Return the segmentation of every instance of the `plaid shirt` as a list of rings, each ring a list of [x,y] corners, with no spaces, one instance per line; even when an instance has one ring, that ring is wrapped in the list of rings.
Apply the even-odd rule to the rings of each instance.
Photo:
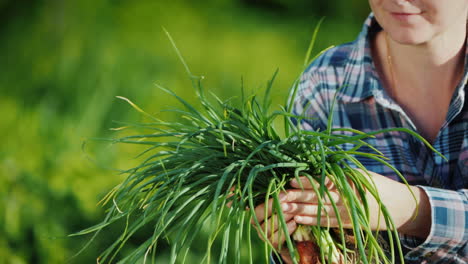
[[[448,159],[448,162],[433,152],[420,141],[406,133],[396,132],[381,134],[366,140],[390,159],[390,163],[400,171],[411,185],[420,185],[428,195],[432,211],[432,224],[430,234],[424,241],[402,235],[400,240],[407,250],[405,257],[406,263],[468,263],[468,116],[465,89],[468,78],[468,68],[465,64],[465,73],[452,98],[446,120],[432,145]],[[309,118],[301,121],[301,127],[306,130],[325,129],[333,98],[337,94],[337,100],[333,110],[332,126],[339,127],[352,128],[367,132],[388,128],[404,127],[416,131],[415,125],[402,109],[386,92],[378,75],[371,55],[370,40],[381,29],[371,13],[358,37],[355,41],[328,50],[312,63],[302,76],[294,107],[295,114],[301,114]],[[399,180],[391,169],[373,160],[360,157],[360,161],[368,170]],[[343,145],[343,149],[351,149],[351,145]],[[363,147],[361,151],[374,152]]]

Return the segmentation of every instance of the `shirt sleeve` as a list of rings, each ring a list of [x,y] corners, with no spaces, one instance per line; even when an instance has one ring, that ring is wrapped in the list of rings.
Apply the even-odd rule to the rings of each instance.
[[[457,191],[446,190],[424,186],[417,186],[424,190],[428,197],[430,202],[432,223],[430,233],[424,241],[413,237],[405,236],[401,236],[401,241],[404,246],[410,249],[404,258],[415,263],[428,263],[443,264],[453,263],[455,264],[468,263],[468,249],[467,245],[468,237],[468,190],[464,189]]]

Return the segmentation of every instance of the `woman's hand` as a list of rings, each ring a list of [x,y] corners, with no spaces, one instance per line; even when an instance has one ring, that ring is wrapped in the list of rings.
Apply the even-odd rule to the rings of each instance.
[[[296,229],[298,224],[338,227],[338,217],[331,203],[332,199],[335,202],[344,228],[351,228],[351,220],[342,198],[333,183],[327,177],[325,184],[330,193],[330,196],[326,196],[322,207],[321,220],[319,224],[317,217],[318,207],[318,197],[314,190],[313,183],[317,189],[319,186],[317,182],[312,183],[305,177],[299,177],[304,189],[302,190],[299,184],[295,179],[289,182],[294,189],[290,189],[280,195],[281,208],[286,220],[288,229],[288,235],[292,234]],[[398,182],[376,173],[368,172],[374,183],[380,197],[381,202],[386,206],[388,211],[392,217],[395,225],[400,233],[425,238],[429,234],[431,222],[431,212],[428,198],[423,190],[415,186],[409,186],[416,197],[416,201],[406,185]],[[283,246],[279,251],[279,246],[284,244],[285,236],[278,230],[278,220],[276,215],[272,215],[271,211],[272,205],[271,198],[268,205],[268,211],[265,216],[265,204],[260,205],[255,208],[255,213],[263,231],[267,222],[268,222],[266,233],[270,242],[280,253],[287,264],[291,261],[287,248]],[[368,202],[370,213],[370,224],[372,229],[377,230],[385,230],[386,227],[380,212],[379,205],[375,199],[370,193],[366,193],[366,198]],[[263,240],[264,238],[259,231],[259,235]],[[367,172],[360,171],[363,175]]]
[[[406,185],[398,182],[376,173],[369,172],[376,187],[382,203],[386,206],[399,232],[406,234],[423,238],[427,237],[430,230],[430,208],[428,199],[425,193],[420,188],[413,186],[410,187],[416,197],[416,201]],[[287,191],[287,194],[282,203],[281,202],[283,213],[294,216],[293,220],[298,224],[338,227],[338,217],[330,201],[334,200],[343,224],[345,228],[351,228],[351,220],[343,201],[333,183],[327,178],[325,182],[326,186],[331,193],[330,197],[326,196],[322,210],[320,224],[317,219],[318,207],[318,198],[310,181],[305,177],[300,177],[304,190],[300,188],[299,183],[295,180],[291,180],[291,186],[295,188]],[[366,193],[366,198],[369,204],[370,216],[370,225],[373,230],[384,230],[387,228],[379,210],[379,205],[375,199],[370,193]],[[418,202],[420,210],[416,211]],[[319,188],[318,182],[313,183]],[[363,175],[367,172],[360,171]]]
[[[325,186],[331,195],[324,195],[322,202],[320,223],[318,217],[319,201],[319,197],[314,190],[319,189],[320,187],[318,182],[310,182],[308,178],[304,177],[300,177],[303,188],[303,190],[295,179],[290,182],[291,186],[296,189],[288,189],[286,197],[281,204],[282,211],[285,213],[294,215],[294,221],[299,224],[319,226],[323,226],[338,227],[338,218],[331,201],[334,201],[341,219],[344,228],[350,228],[352,227],[350,219],[345,206],[334,184],[327,178],[325,180]],[[315,185],[315,189],[312,185]]]
[[[289,264],[293,262],[289,254],[289,250],[284,244],[286,238],[284,233],[280,230],[278,217],[276,214],[272,215],[273,199],[268,200],[268,210],[265,216],[265,204],[262,204],[256,207],[254,212],[261,226],[262,231],[259,230],[253,219],[251,222],[257,230],[259,236],[262,240],[266,240],[262,234],[262,232],[265,234],[272,245],[280,254],[285,264]],[[291,235],[296,229],[297,225],[293,218],[295,218],[293,214],[284,213],[284,215],[288,231],[287,235]],[[282,192],[279,196],[281,202],[285,201],[287,194]]]

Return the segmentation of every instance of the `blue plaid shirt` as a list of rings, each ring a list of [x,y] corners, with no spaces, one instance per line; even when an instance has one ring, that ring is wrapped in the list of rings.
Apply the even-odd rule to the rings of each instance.
[[[468,263],[468,116],[465,89],[468,78],[468,68],[465,64],[465,73],[453,96],[444,125],[439,132],[433,146],[446,157],[448,162],[433,152],[420,141],[406,133],[398,132],[377,135],[377,137],[366,140],[390,159],[390,163],[400,171],[411,185],[419,185],[428,195],[432,211],[432,224],[430,234],[425,241],[401,235],[401,241],[408,251],[405,256],[406,263]],[[334,96],[337,95],[336,105],[333,107],[332,127],[341,127],[352,128],[367,132],[388,128],[404,127],[416,131],[415,126],[403,110],[386,92],[378,75],[371,55],[370,40],[381,29],[371,13],[358,38],[353,42],[330,49],[313,62],[302,76],[294,108],[295,114],[302,114],[311,119],[301,120],[302,129],[325,129]],[[400,180],[391,169],[371,159],[359,158],[360,162],[369,170],[396,180]],[[353,147],[344,145],[344,150]],[[370,148],[367,152],[374,152]]]

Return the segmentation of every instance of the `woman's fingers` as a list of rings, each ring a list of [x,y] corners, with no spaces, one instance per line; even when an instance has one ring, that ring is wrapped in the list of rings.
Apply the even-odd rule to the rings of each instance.
[[[318,213],[319,207],[318,205],[301,203],[284,203],[280,206],[282,206],[283,212],[290,214],[297,215],[305,215],[316,216]],[[321,215],[335,215],[334,208],[329,205],[325,205],[321,207]]]
[[[296,222],[293,220],[291,220],[286,223],[288,234],[285,235],[282,229],[278,229],[278,230],[268,237],[273,247],[277,250],[279,249],[279,246],[284,244],[286,237],[286,235],[290,235],[296,230],[297,226]],[[260,237],[263,239],[263,238],[261,235]]]
[[[270,217],[272,213],[273,207],[273,199],[269,199],[268,203],[267,204],[267,211],[265,214],[265,203],[260,205],[255,208],[255,214],[259,223],[262,223],[265,219]],[[285,192],[278,195],[280,196],[279,197],[280,201],[284,201],[286,196]],[[254,219],[252,219],[251,222],[253,224],[255,223]]]
[[[272,207],[273,201],[274,200],[270,199],[267,204],[268,205],[263,204],[259,205],[260,206],[255,207],[255,215],[259,223],[262,223],[266,218],[270,217],[270,216],[272,212]],[[254,224],[256,223],[252,217],[251,223]],[[265,206],[267,206],[267,212],[265,212]]]
[[[233,195],[234,197],[234,192],[235,188],[233,185],[230,189],[228,194],[226,198],[227,198],[228,202],[226,204],[227,207],[231,208],[232,202],[233,202],[232,199],[230,199]]]
[[[280,223],[277,215],[273,215],[273,216],[269,218],[262,223],[260,227],[263,233],[264,233],[268,236],[269,236],[273,233],[277,232],[279,228],[281,225],[281,223]],[[294,215],[292,214],[284,214],[285,221],[288,222],[292,219],[293,219]]]
[[[297,223],[301,224],[312,225],[317,225],[335,227],[339,226],[337,213],[334,208],[330,205],[323,205],[321,208],[321,218],[319,223],[318,216],[319,206],[313,204],[291,203],[283,203],[282,208],[285,214],[291,214],[295,216],[294,219]],[[345,207],[341,205],[337,205],[338,214],[340,215],[342,224],[346,227],[350,226],[350,223],[347,211]]]
[[[293,190],[288,190],[286,198],[284,199],[286,202],[307,203],[318,204],[318,196],[315,192],[315,191],[308,189],[300,190],[302,189],[291,189]],[[324,193],[322,198],[322,202],[326,204],[331,204],[331,200],[335,203],[339,203],[340,201],[340,197],[336,191],[329,191],[329,193],[325,192]]]
[[[264,221],[258,226],[254,223],[253,226],[257,231],[259,234],[259,236],[263,237],[262,233],[266,235],[266,236],[270,236],[274,233],[277,232],[281,225],[279,221],[278,215],[274,214],[274,215],[268,218]],[[296,215],[284,213],[283,215],[286,222],[288,222],[293,219],[293,217]]]
[[[300,179],[300,183],[295,179],[291,180],[290,183],[292,187],[297,188],[301,188],[301,184],[304,189],[314,189],[313,185],[317,188],[321,187],[320,186],[320,179],[318,180],[311,178],[309,179],[308,177],[302,176],[298,178]],[[325,177],[324,182],[325,186],[329,189],[330,189],[334,186],[332,181],[327,177]]]
[[[309,225],[317,226],[330,227],[338,227],[339,225],[338,219],[335,217],[327,217],[326,215],[322,215],[319,223],[317,216],[312,216],[298,215],[294,217],[294,221],[298,224]],[[347,223],[343,223],[343,227],[345,228],[350,227]]]

